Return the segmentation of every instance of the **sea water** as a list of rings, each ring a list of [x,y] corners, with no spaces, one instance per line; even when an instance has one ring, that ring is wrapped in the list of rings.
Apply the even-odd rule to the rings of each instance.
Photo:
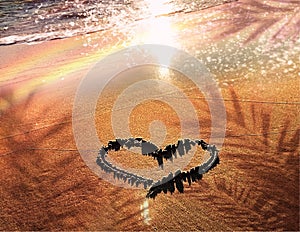
[[[215,0],[211,1],[201,0],[0,0],[0,45],[7,45],[17,43],[26,43],[56,39],[69,37],[108,29],[114,27],[124,27],[132,22],[152,16],[166,15],[181,12],[188,13],[206,8],[216,6],[231,1],[225,0]],[[160,8],[153,10],[158,2],[161,3],[156,6]]]

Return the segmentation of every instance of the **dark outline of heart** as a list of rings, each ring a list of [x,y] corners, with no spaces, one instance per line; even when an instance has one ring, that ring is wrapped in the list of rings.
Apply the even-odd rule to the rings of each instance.
[[[178,140],[177,144],[167,145],[163,150],[158,148],[156,145],[141,138],[131,138],[127,139],[118,139],[109,141],[107,146],[103,146],[100,150],[96,162],[105,172],[114,174],[114,178],[121,179],[125,182],[127,181],[132,187],[135,183],[136,187],[143,183],[145,189],[149,187],[150,188],[146,196],[148,198],[154,198],[163,191],[164,193],[171,192],[171,195],[175,190],[175,185],[180,194],[184,192],[183,182],[188,182],[190,186],[191,183],[202,179],[203,175],[211,170],[219,164],[219,160],[218,151],[214,145],[210,145],[202,140],[189,140],[191,139]],[[174,174],[172,173],[153,184],[153,179],[149,179],[133,174],[114,166],[106,160],[109,151],[113,150],[118,151],[125,146],[128,150],[132,147],[142,147],[142,155],[146,155],[151,156],[158,161],[158,165],[163,168],[163,159],[170,160],[177,157],[177,151],[180,156],[182,156],[187,153],[191,148],[191,146],[200,145],[203,150],[209,151],[210,157],[208,160],[200,165],[193,168],[188,171],[177,170]]]

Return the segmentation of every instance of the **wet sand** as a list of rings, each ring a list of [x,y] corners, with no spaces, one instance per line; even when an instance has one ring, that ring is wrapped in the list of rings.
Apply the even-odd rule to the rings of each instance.
[[[247,79],[238,79],[237,76],[246,74],[239,69],[225,75],[224,71],[216,74],[221,81],[220,88],[224,101],[227,115],[226,136],[220,155],[220,165],[198,182],[185,187],[185,193],[161,194],[154,200],[145,201],[146,190],[136,190],[119,188],[99,178],[87,167],[77,150],[72,131],[72,110],[75,93],[80,81],[100,58],[120,47],[128,38],[120,33],[112,37],[110,31],[90,35],[93,41],[99,42],[97,49],[91,44],[86,45],[87,37],[81,37],[45,42],[33,45],[15,45],[0,47],[1,88],[0,97],[1,120],[0,137],[1,196],[0,211],[0,229],[5,230],[213,230],[299,230],[299,114],[300,110],[299,87],[299,71],[284,73],[285,65],[275,70],[266,70],[267,74],[264,78],[260,78],[259,56],[255,58],[258,66],[253,65],[255,72]],[[136,108],[131,115],[133,135],[149,138],[148,124],[155,119],[159,119],[165,123],[168,133],[165,143],[176,142],[180,129],[177,117],[168,106],[154,102],[149,102]],[[200,28],[206,16],[210,16],[214,9],[202,10],[201,18],[197,13],[169,16],[176,25],[186,29],[186,40],[182,40],[183,34],[178,35],[177,40],[186,45],[185,49],[194,55],[199,47],[220,41],[209,28],[214,29],[214,24],[204,29]],[[107,88],[103,95],[97,112],[96,125],[100,138],[104,141],[114,139],[110,125],[110,111],[101,112],[102,106],[110,109],[126,83],[117,85],[112,82]],[[191,83],[176,74],[170,81],[185,92],[197,110],[203,140],[208,138],[210,127],[209,112],[205,101]],[[239,3],[233,3],[228,6],[218,6],[220,12]],[[148,214],[151,219],[147,224],[144,220],[143,213]],[[201,30],[207,31],[205,38],[199,37]],[[292,56],[291,60],[299,66],[296,56]],[[280,73],[281,78],[275,78],[274,72]],[[233,34],[230,40],[235,40],[237,35]],[[217,46],[226,46],[226,41]],[[141,114],[146,115],[145,119],[141,120]]]

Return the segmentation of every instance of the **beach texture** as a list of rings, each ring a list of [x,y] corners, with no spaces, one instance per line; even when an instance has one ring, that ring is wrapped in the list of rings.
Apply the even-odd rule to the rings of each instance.
[[[153,28],[168,21],[174,29],[171,40],[163,41],[166,36],[160,37],[160,30],[152,36],[172,46],[176,44],[203,62],[218,81],[226,109],[226,136],[219,154],[220,164],[192,186],[185,185],[184,193],[160,194],[154,200],[145,198],[147,191],[142,189],[129,189],[118,187],[100,178],[91,171],[78,152],[73,135],[72,122],[73,103],[80,81],[100,59],[138,40],[136,32],[148,30],[150,21],[138,21],[127,32],[108,30],[81,36],[32,44],[19,44],[0,47],[0,153],[1,181],[0,230],[174,230],[179,231],[202,230],[280,230],[299,231],[299,138],[300,128],[299,65],[299,4],[295,1],[272,1],[267,5],[260,1],[239,1],[191,13],[185,12],[154,18]],[[112,107],[117,98],[130,83],[125,79],[134,76],[139,80],[139,75],[147,79],[161,79],[165,74],[156,75],[157,67],[145,67],[125,72],[123,78],[116,78],[105,87],[97,105],[95,123],[99,138],[104,141],[115,139],[111,125]],[[133,136],[150,139],[149,124],[154,120],[160,120],[166,125],[167,135],[163,145],[177,142],[180,126],[178,118],[169,106],[159,101],[149,101],[137,106],[130,114],[130,129]],[[209,109],[203,96],[191,81],[175,71],[171,71],[168,81],[182,90],[197,110],[202,139],[209,140],[211,122]],[[156,167],[157,163],[151,159],[131,158],[122,152],[123,157],[113,154],[112,159],[134,168]],[[291,20],[282,21],[286,14]],[[198,161],[192,160],[191,167]]]

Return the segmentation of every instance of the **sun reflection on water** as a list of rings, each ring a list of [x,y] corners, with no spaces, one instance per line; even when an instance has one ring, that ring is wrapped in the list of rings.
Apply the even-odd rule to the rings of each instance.
[[[162,16],[172,11],[172,4],[168,1],[164,0],[160,1],[145,0],[145,8],[149,13],[150,17],[147,19],[141,21],[137,26],[134,32],[134,37],[131,43],[132,46],[136,45],[147,44],[155,44],[166,45],[179,48],[180,45],[176,39],[177,35],[177,31],[172,22],[170,17]],[[169,64],[174,54],[163,54],[160,52],[155,53],[159,64],[163,62]],[[169,69],[166,67],[159,67],[159,79],[169,80],[170,76]]]
[[[151,17],[151,18],[144,21],[137,27],[135,36],[132,42],[132,45],[141,44],[150,44],[150,43],[174,46],[178,45],[175,39],[176,34],[175,33],[175,29],[172,25],[171,20],[170,18],[162,17],[158,18],[154,17]]]

